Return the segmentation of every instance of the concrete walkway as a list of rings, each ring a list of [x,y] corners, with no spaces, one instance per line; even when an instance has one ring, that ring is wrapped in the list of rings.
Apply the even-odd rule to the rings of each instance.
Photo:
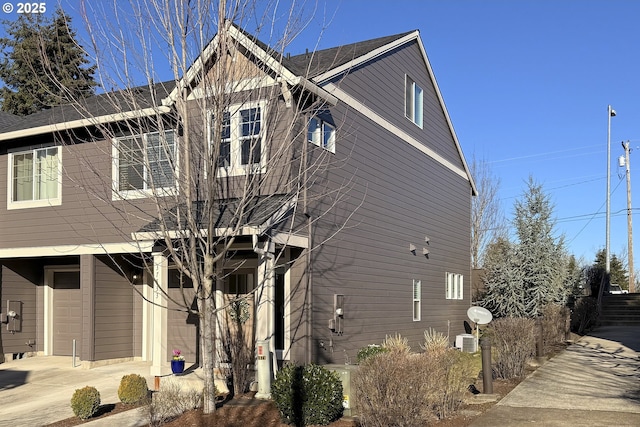
[[[114,404],[119,402],[117,392],[122,376],[135,373],[145,377],[150,388],[154,385],[153,377],[149,376],[149,362],[127,362],[99,367],[88,370],[81,367],[72,367],[72,357],[42,356],[10,361],[0,365],[0,426],[42,426],[74,416],[69,403],[75,390],[88,385],[96,387],[101,394],[101,404]],[[110,421],[97,420],[86,424],[95,427],[102,425],[117,426],[141,426],[149,423],[145,407],[106,418]]]
[[[473,422],[470,427],[517,427],[531,425],[549,427],[572,426],[579,427],[640,426],[640,326],[606,326],[598,329],[571,346],[567,350],[545,363],[493,407]]]

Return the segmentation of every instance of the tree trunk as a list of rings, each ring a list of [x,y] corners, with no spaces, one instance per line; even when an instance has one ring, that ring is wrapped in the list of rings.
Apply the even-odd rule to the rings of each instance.
[[[214,261],[210,254],[206,254],[204,262],[204,277],[199,300],[200,322],[200,340],[202,351],[201,355],[204,378],[203,403],[203,412],[206,414],[213,413],[216,408],[215,404],[216,394],[214,378],[215,350],[216,329],[215,300]]]

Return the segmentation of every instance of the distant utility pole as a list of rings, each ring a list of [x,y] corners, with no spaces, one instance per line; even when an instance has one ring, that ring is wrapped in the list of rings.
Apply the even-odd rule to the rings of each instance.
[[[628,256],[629,278],[629,292],[634,294],[635,290],[634,268],[633,257],[633,245],[632,222],[632,213],[631,190],[630,167],[630,142],[621,142],[625,152],[625,164],[626,172],[627,194],[627,215],[628,237]]]
[[[606,261],[605,266],[607,282],[607,287],[609,282],[610,264],[610,195],[611,157],[611,146],[610,142],[611,128],[611,117],[616,117],[616,111],[608,104],[608,116],[607,139],[607,165],[606,206]]]

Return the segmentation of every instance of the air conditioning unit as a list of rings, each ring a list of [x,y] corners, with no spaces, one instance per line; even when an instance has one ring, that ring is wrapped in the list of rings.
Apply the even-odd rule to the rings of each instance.
[[[470,334],[461,334],[456,336],[455,347],[469,353],[473,353],[477,351],[476,343],[476,339],[474,335]]]

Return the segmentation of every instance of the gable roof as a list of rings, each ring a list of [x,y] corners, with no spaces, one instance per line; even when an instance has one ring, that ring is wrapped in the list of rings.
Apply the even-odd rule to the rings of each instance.
[[[377,38],[286,58],[232,22],[227,20],[227,31],[235,41],[269,68],[289,86],[298,86],[320,97],[334,106],[339,99],[323,87],[328,80],[353,68],[360,66],[408,43],[417,43],[443,112],[474,195],[478,192],[467,164],[421,39],[418,30]],[[0,141],[82,127],[169,112],[178,95],[180,88],[190,86],[214,52],[218,42],[217,34],[209,43],[180,80],[146,85],[131,89],[93,96],[82,100],[79,105],[62,105],[30,115],[25,119],[6,117],[7,126],[3,127],[0,120]]]
[[[414,32],[406,32],[400,34],[382,37],[350,44],[298,55],[283,60],[283,63],[293,72],[299,75],[305,75],[314,80],[320,75],[329,71],[339,69],[346,64],[351,62],[381,48],[406,36]]]
[[[23,120],[22,117],[6,112],[0,111],[0,131],[2,131],[6,128],[13,124],[18,123]]]

